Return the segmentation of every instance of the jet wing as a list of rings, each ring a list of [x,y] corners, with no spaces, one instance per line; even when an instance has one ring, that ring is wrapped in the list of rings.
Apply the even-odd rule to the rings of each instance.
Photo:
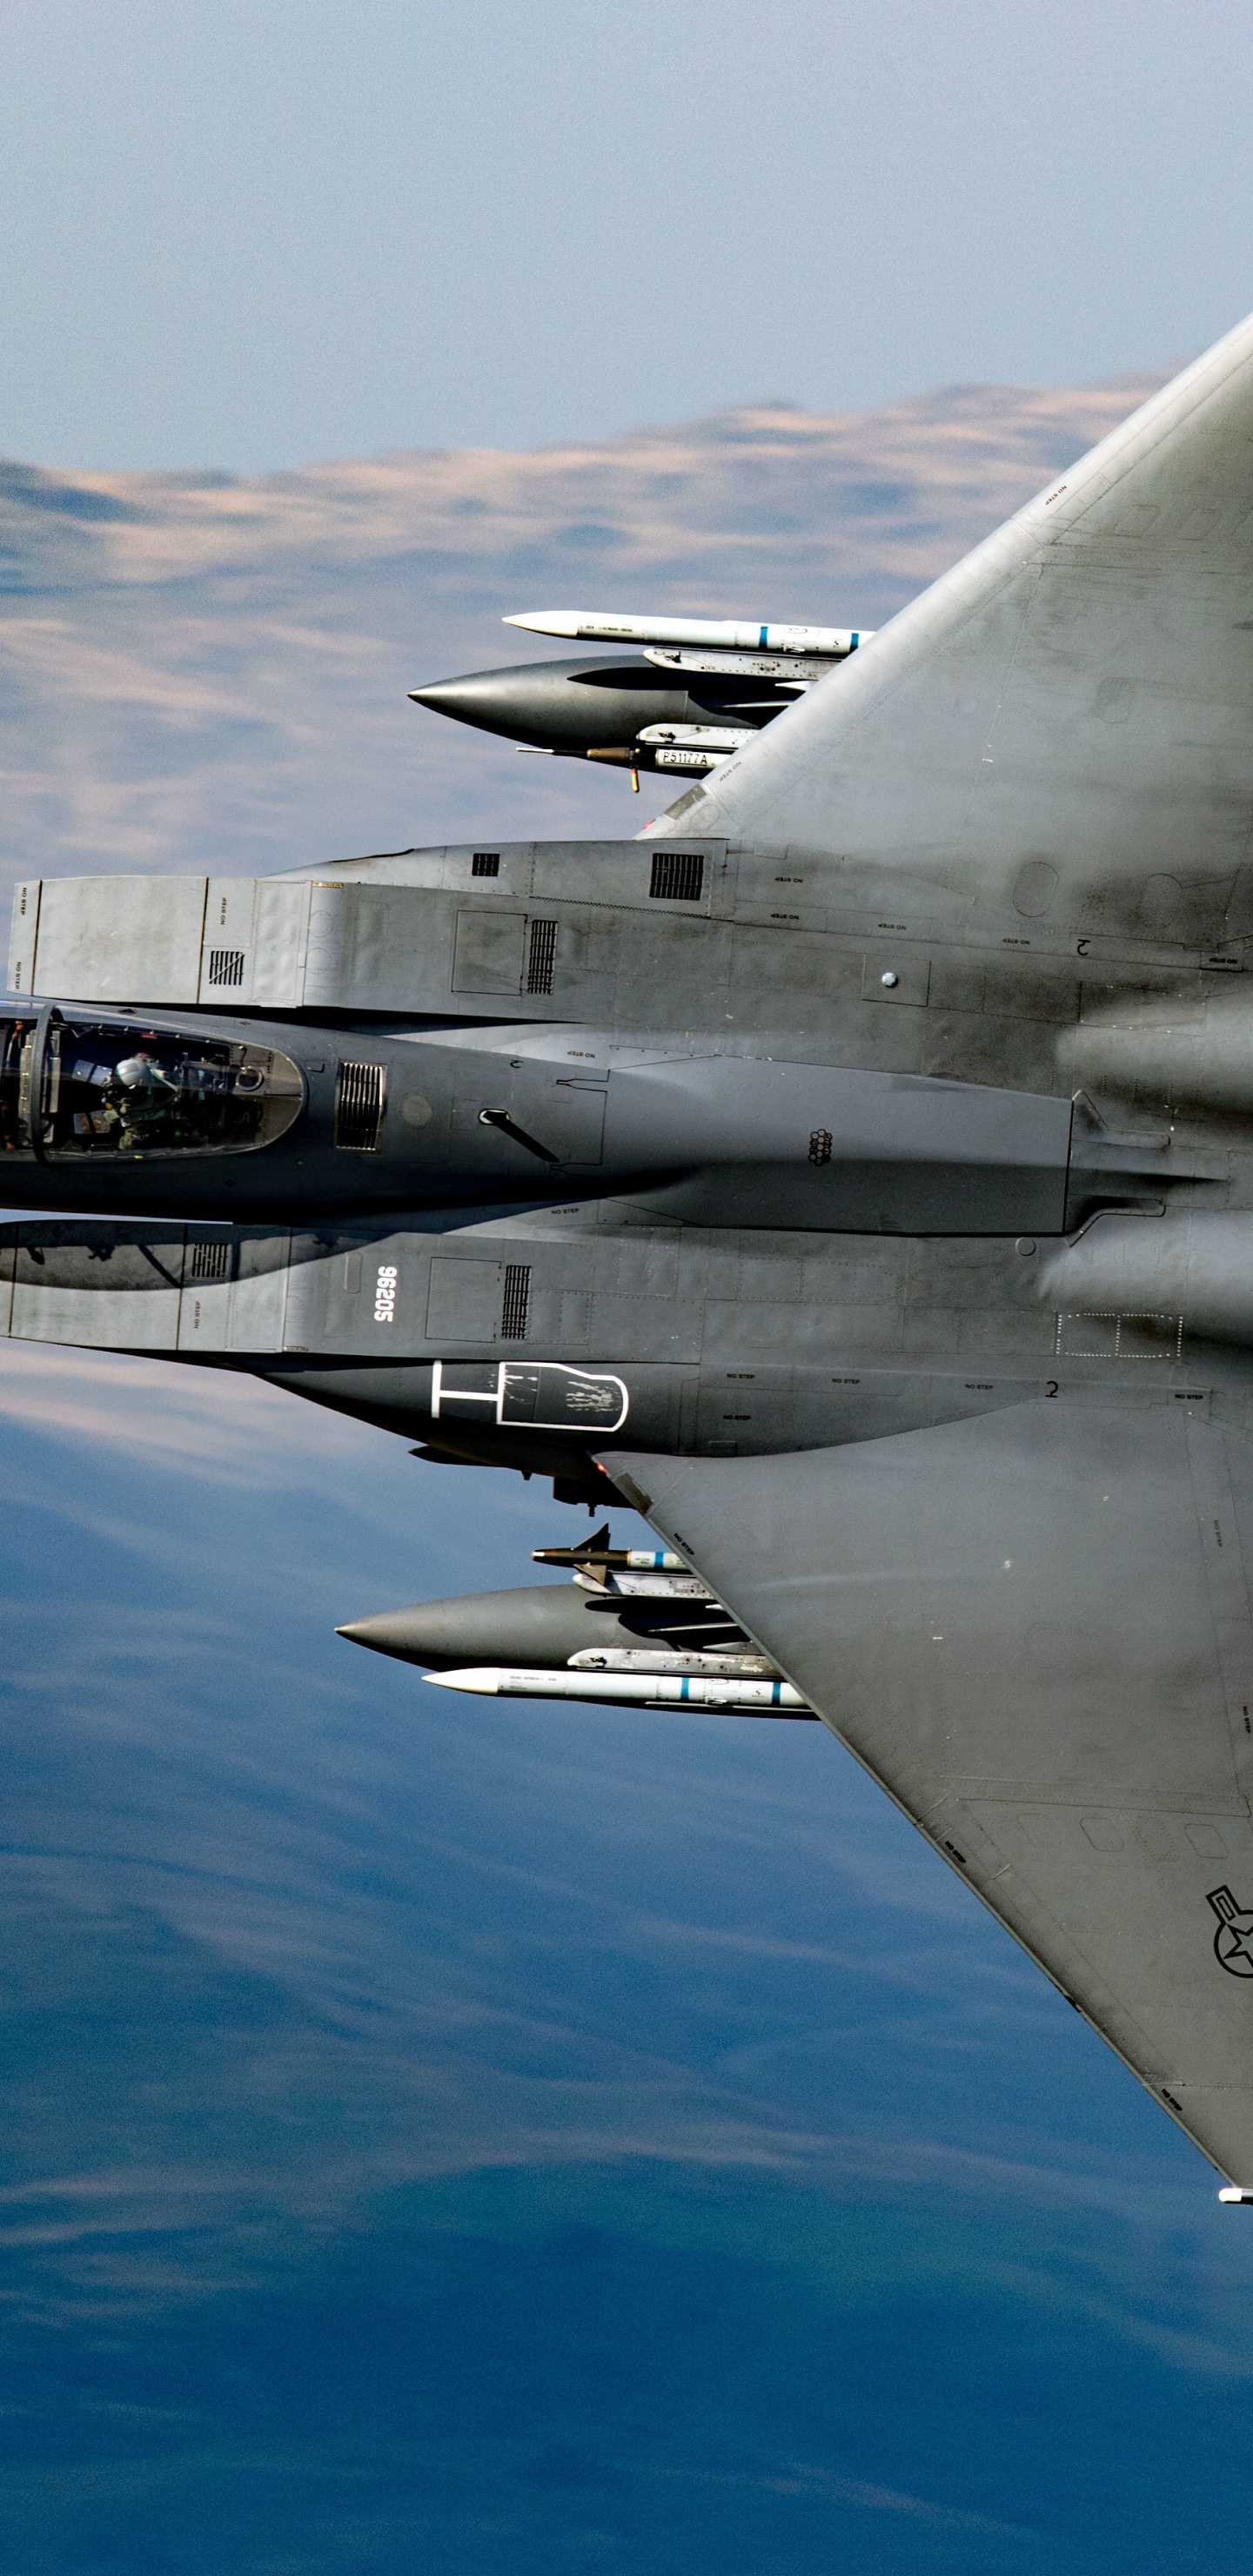
[[[1253,2193],[1253,1635],[1247,1569],[1253,1562],[1253,1437],[1203,1418],[1209,1405],[1147,1392],[1106,1401],[1042,1400],[971,1420],[834,1450],[723,1461],[606,1455],[605,1467],[846,1744],[1230,2181]]]
[[[840,854],[916,881],[915,912],[926,892],[1006,907],[1025,940],[1032,926],[1205,939],[1220,936],[1249,841],[1253,801],[1253,732],[1246,718],[1253,687],[1253,320],[1240,325],[900,614],[650,829],[722,835],[736,843]],[[1241,917],[1253,925],[1253,893]]]

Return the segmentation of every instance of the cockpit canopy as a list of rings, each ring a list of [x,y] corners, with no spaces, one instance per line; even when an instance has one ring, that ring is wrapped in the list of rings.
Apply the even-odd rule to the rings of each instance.
[[[0,1020],[0,1149],[38,1159],[144,1157],[253,1151],[274,1141],[292,1125],[304,1102],[304,1084],[296,1062],[277,1050],[212,1034],[83,1016],[67,1017],[54,1006],[24,1019]]]

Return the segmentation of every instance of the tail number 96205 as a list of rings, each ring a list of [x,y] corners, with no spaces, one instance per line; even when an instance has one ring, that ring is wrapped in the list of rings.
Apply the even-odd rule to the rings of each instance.
[[[395,1318],[398,1278],[397,1265],[384,1264],[379,1266],[377,1273],[374,1310],[375,1323],[392,1324]]]

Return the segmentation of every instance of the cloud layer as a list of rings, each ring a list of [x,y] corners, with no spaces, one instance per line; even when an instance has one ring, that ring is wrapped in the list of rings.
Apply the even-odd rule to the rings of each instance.
[[[857,415],[826,417],[764,405],[594,444],[528,453],[423,451],[263,477],[56,474],[26,466],[0,467],[0,663],[2,671],[0,890],[26,874],[214,868],[243,874],[482,832],[518,837],[634,831],[650,805],[586,766],[526,758],[405,703],[420,682],[561,649],[502,631],[503,614],[542,605],[602,605],[877,626],[1151,389],[1147,378],[1061,393],[1002,387],[956,389]]]

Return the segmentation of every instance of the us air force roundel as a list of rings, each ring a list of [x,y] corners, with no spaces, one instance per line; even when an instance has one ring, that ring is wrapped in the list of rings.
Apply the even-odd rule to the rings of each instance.
[[[1207,1902],[1219,1919],[1219,1927],[1214,1940],[1214,1951],[1220,1965],[1231,1974],[1246,1978],[1253,1976],[1253,1911],[1240,1908],[1229,1887],[1223,1886],[1209,1893]]]

